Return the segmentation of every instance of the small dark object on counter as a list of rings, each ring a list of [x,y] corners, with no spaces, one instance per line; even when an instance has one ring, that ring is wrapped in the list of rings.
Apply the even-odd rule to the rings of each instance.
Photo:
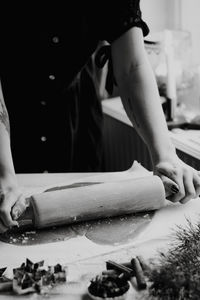
[[[125,262],[120,264],[122,264],[122,265],[131,269],[134,267],[132,266],[131,262]]]
[[[31,275],[30,273],[30,275],[27,273],[25,273],[21,281],[21,288],[24,289],[31,287],[33,284],[34,286],[34,280]]]
[[[8,267],[3,267],[5,268],[0,268],[0,276],[1,278],[3,274],[7,268]]]
[[[121,271],[110,269],[108,270],[106,270],[102,271],[102,275],[112,275],[115,276],[113,275],[119,276],[117,275],[121,274]]]
[[[54,266],[48,266],[48,269],[43,269],[44,261],[42,261],[35,263],[35,264],[28,259],[26,259],[26,263],[22,263],[20,267],[18,268],[13,269],[14,278],[13,279],[13,291],[17,293],[18,294],[25,294],[33,292],[41,293],[45,286],[52,286],[57,283],[65,282],[66,280],[66,273],[65,271],[60,264],[58,264]]]
[[[120,264],[112,261],[107,261],[106,263],[107,269],[113,269],[119,272],[121,272],[121,275],[120,273],[119,278],[123,278],[129,281],[134,288],[135,286],[135,279],[134,281],[135,271],[133,269],[126,266],[124,264]]]
[[[95,277],[97,278],[92,279],[88,288],[88,292],[91,297],[99,297],[104,299],[107,298],[112,298],[122,296],[126,297],[125,296],[130,287],[130,286],[127,280],[123,278],[122,279],[118,277],[109,275],[99,275]]]
[[[58,264],[54,266],[54,273],[57,273],[62,272],[62,266],[59,264]]]
[[[151,268],[147,263],[142,256],[136,256],[136,257],[138,260],[141,266],[144,273],[144,275],[148,275],[150,274],[152,270]]]
[[[136,278],[138,289],[143,290],[141,289],[146,289],[147,286],[144,274],[140,263],[138,259],[137,258],[133,258],[131,261],[131,263],[135,272],[135,276]]]
[[[135,276],[134,275],[134,271],[130,268],[127,267],[123,265],[110,260],[106,262],[106,266],[108,270],[111,269],[113,269],[119,271],[123,273],[129,277]]]

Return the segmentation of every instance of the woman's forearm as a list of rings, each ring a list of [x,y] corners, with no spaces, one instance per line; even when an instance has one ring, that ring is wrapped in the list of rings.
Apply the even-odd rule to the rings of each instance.
[[[118,86],[121,98],[128,116],[136,129],[147,145],[149,149],[154,162],[164,158],[169,153],[175,152],[174,147],[169,136],[166,122],[162,108],[157,86],[156,80],[146,54],[143,41],[142,34],[139,28],[133,28],[112,45],[112,54],[114,73]]]
[[[10,143],[10,129],[8,113],[5,104],[1,87],[0,85],[0,176],[2,177],[6,177],[15,174],[12,157]]]
[[[135,128],[139,134],[143,139],[147,145],[151,154],[153,161],[163,160],[166,154],[171,153],[175,151],[169,136],[166,122],[162,108],[160,98],[154,77],[151,68],[148,63],[144,63],[131,70],[130,68],[129,74],[123,76],[120,80],[119,88],[123,104],[128,115]]]

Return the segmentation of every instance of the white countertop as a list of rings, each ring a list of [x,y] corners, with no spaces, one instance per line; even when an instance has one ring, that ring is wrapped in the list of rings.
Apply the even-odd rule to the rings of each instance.
[[[173,229],[178,225],[183,225],[187,223],[186,217],[195,222],[199,218],[200,204],[199,199],[195,199],[184,205],[177,204],[169,205],[157,211],[149,225],[132,241],[122,246],[98,245],[89,240],[84,236],[79,236],[68,240],[49,243],[38,244],[29,246],[23,245],[17,245],[0,242],[0,267],[7,266],[10,270],[14,267],[19,266],[27,257],[35,262],[41,259],[47,258],[50,263],[67,263],[69,270],[69,282],[72,281],[72,284],[64,285],[56,289],[52,289],[53,299],[59,300],[68,298],[75,300],[81,300],[86,290],[86,284],[91,277],[105,269],[105,261],[109,260],[120,261],[125,261],[138,254],[142,255],[147,259],[155,256],[158,250],[164,248],[166,250],[171,239],[170,235]],[[128,170],[120,172],[104,173],[80,173],[46,174],[18,174],[18,180],[27,195],[36,192],[41,192],[47,188],[60,185],[83,181],[98,181],[103,175],[104,181],[120,181],[128,176],[132,178],[144,176],[151,176],[152,172],[149,172],[136,162],[134,162],[133,166]],[[20,299],[24,300],[24,296],[16,296],[10,294],[6,295],[0,295],[0,298],[9,300]],[[133,299],[134,292],[132,288],[127,300]],[[27,299],[32,299],[33,295],[25,296]],[[35,295],[33,299],[42,299]],[[72,280],[77,280],[76,284]]]
[[[171,131],[169,131],[170,136],[174,144],[177,149],[190,155],[195,158],[200,160],[200,130],[190,130],[174,129]],[[133,127],[132,123],[130,121],[127,116],[122,104],[120,97],[115,97],[117,98],[112,98],[103,100],[102,102],[103,112],[113,118],[129,126]]]

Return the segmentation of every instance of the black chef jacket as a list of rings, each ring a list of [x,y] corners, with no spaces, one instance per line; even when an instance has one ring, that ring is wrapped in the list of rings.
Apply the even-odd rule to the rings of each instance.
[[[5,102],[8,110],[11,128],[11,146],[16,172],[37,172],[94,171],[99,162],[98,154],[101,137],[102,114],[100,104],[97,98],[92,76],[87,67],[88,61],[96,49],[99,41],[104,40],[110,43],[131,27],[137,26],[142,28],[144,35],[148,34],[148,27],[142,20],[138,1],[130,0],[109,1],[101,0],[95,1],[87,0],[83,1],[79,0],[72,4],[56,1],[44,4],[36,2],[18,2],[1,9],[0,33],[1,39],[0,74]]]

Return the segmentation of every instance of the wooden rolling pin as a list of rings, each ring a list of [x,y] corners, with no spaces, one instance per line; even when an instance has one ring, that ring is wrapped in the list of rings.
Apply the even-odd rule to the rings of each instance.
[[[148,177],[124,180],[120,182],[110,182],[59,190],[46,192],[34,195],[29,198],[29,204],[30,206],[20,219],[26,218],[27,211],[35,228],[41,228],[79,222],[88,220],[128,214],[136,212],[149,211],[158,209],[164,206],[165,202],[165,192],[163,184],[161,180],[158,176],[148,176]]]

